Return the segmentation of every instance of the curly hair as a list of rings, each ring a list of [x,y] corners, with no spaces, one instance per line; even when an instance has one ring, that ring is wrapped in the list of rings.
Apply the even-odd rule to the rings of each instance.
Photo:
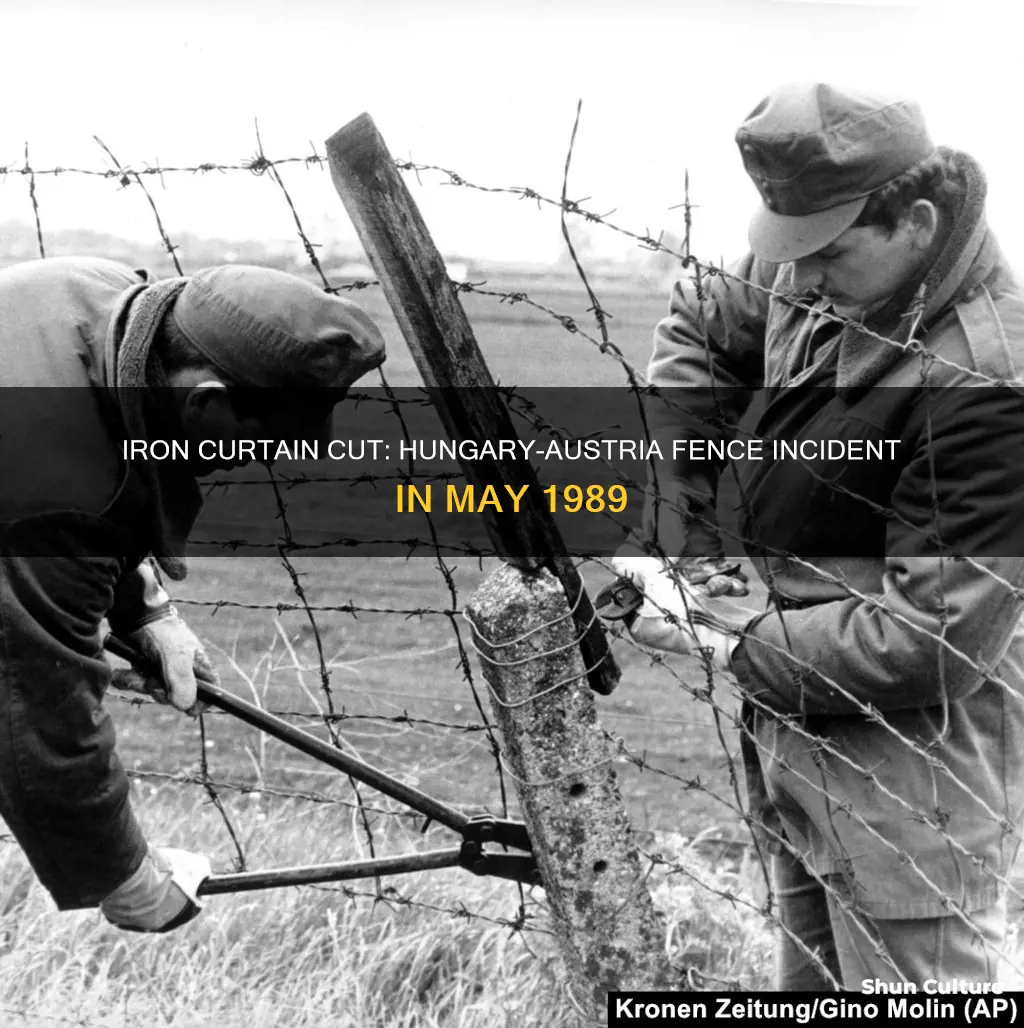
[[[935,152],[871,194],[865,207],[852,227],[877,226],[891,235],[916,200],[923,199],[933,203],[948,226],[955,220],[967,191],[966,173],[958,160],[956,151],[940,146]]]

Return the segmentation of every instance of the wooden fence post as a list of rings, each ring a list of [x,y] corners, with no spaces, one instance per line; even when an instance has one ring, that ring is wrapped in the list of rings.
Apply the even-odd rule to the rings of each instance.
[[[423,219],[372,119],[364,113],[338,131],[325,142],[333,181],[350,216],[449,435],[456,440],[514,440],[519,438],[506,408],[499,397],[465,313]],[[560,580],[572,603],[592,688],[608,695],[618,682],[619,671],[580,578],[542,494],[531,464],[522,457],[481,457],[476,461],[460,461],[466,480],[478,487],[507,484],[517,490],[529,486],[518,511],[482,513],[492,543],[500,556],[528,567],[548,566]]]
[[[475,642],[492,696],[492,709],[504,737],[503,760],[513,779],[551,909],[575,1000],[591,1019],[604,1020],[608,991],[677,989],[665,951],[664,931],[646,884],[613,766],[615,748],[601,729],[577,641],[578,633],[560,583],[547,571],[532,572],[505,565],[491,574],[476,592],[466,613],[474,627]]]
[[[592,1019],[603,1020],[608,991],[669,988],[672,976],[663,945],[663,933],[648,892],[612,766],[615,752],[597,724],[593,690],[607,695],[618,681],[619,672],[582,581],[540,492],[532,467],[522,457],[462,462],[464,475],[471,484],[532,485],[517,514],[485,514],[486,528],[497,552],[511,562],[491,575],[474,597],[470,610],[497,720],[505,739],[504,761],[513,777],[565,957],[575,1001]],[[326,143],[332,177],[450,436],[454,439],[517,439],[517,434],[484,361],[464,311],[419,212],[371,118],[363,114],[334,134]]]

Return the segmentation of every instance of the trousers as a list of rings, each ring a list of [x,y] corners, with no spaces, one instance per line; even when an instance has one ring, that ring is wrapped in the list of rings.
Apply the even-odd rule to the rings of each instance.
[[[889,984],[910,982],[921,988],[926,980],[992,982],[998,978],[999,952],[1005,949],[1007,926],[1005,901],[969,914],[970,925],[957,915],[911,919],[875,919],[843,904],[840,890],[833,891],[809,873],[797,857],[787,852],[772,857],[772,874],[780,924],[776,928],[776,989],[787,991],[828,991],[837,988],[860,992],[865,979]]]

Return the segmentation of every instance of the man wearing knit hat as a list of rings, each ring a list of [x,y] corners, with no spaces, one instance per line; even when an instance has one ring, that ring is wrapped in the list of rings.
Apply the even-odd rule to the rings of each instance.
[[[186,712],[195,708],[198,678],[217,681],[201,643],[171,606],[155,566],[177,581],[185,577],[185,541],[202,504],[195,478],[218,464],[122,460],[124,439],[320,439],[328,428],[332,409],[355,380],[385,359],[379,329],[359,307],[294,276],[260,267],[225,266],[162,282],[110,260],[60,257],[30,262],[0,271],[0,384],[6,387],[0,404],[0,813],[61,910],[98,906],[110,921],[132,931],[165,931],[189,921],[199,910],[195,892],[210,866],[201,855],[147,845],[131,808],[127,778],[114,750],[114,730],[102,702],[112,674],[102,652],[102,619],[162,668],[158,681],[122,671],[117,683],[146,691]]]
[[[684,459],[665,462],[650,482],[644,544],[614,561],[648,596],[631,631],[650,645],[697,655],[735,676],[742,696],[741,735],[754,840],[772,868],[778,915],[777,982],[783,989],[862,988],[861,982],[911,983],[928,992],[928,981],[992,982],[1005,947],[1008,876],[1020,842],[1024,807],[1024,546],[1021,371],[1024,361],[1024,300],[985,221],[985,177],[969,154],[934,146],[915,102],[797,83],[772,92],[741,124],[735,141],[762,201],[749,229],[750,252],[725,274],[675,285],[668,316],[657,328],[649,376],[661,396],[650,407],[655,434],[666,439],[734,436],[755,390],[764,389],[765,409],[752,433],[765,441],[762,459],[740,468],[740,541],[769,590],[768,611],[750,616],[725,598],[746,595],[735,536],[724,538],[714,512],[721,466]],[[796,460],[775,457],[770,441],[894,442],[886,460],[837,460],[812,449]]]

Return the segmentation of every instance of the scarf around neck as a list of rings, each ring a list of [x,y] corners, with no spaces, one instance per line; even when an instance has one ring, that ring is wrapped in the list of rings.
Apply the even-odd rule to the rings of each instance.
[[[112,319],[106,342],[109,383],[123,418],[126,437],[151,441],[162,427],[176,424],[177,412],[167,373],[152,346],[163,319],[188,281],[183,277],[139,286],[123,299],[120,316]],[[202,505],[201,493],[193,476],[175,461],[157,462],[144,460],[132,462],[132,468],[141,478],[151,498],[151,551],[161,569],[174,581],[183,580],[187,574],[185,554],[188,535]]]

